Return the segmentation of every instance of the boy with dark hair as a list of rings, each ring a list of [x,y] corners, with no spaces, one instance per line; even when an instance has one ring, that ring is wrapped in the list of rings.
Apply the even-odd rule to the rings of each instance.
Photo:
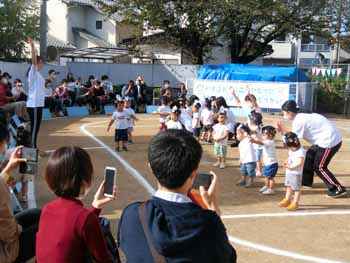
[[[191,200],[188,196],[197,173],[202,154],[201,146],[191,133],[183,130],[168,130],[157,135],[151,140],[148,151],[148,157],[151,169],[157,180],[158,189],[151,199],[143,203],[137,202],[130,205],[124,210],[119,223],[118,242],[129,263],[143,262],[147,263],[160,262],[198,262],[202,263],[211,262],[236,262],[236,253],[233,247],[229,243],[225,228],[218,214],[219,209],[215,192],[217,177],[213,173],[213,181],[207,192],[204,188],[200,189],[202,200],[207,205],[208,210],[203,209]]]

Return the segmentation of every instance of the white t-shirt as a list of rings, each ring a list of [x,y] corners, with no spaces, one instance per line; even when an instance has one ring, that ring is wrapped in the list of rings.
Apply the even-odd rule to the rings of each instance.
[[[158,108],[158,113],[171,113],[171,110],[169,106],[168,106],[163,105]],[[160,120],[159,118],[160,123],[165,123],[167,116],[160,116]]]
[[[332,122],[320,114],[314,113],[310,114],[300,113],[296,115],[296,116],[293,122],[293,126],[292,131],[297,134],[299,138],[303,138],[304,139],[313,145],[316,145],[323,148],[332,148],[338,144],[342,141],[342,137],[339,131]]]
[[[275,163],[278,163],[276,151],[275,141],[273,140],[264,140],[263,143],[263,161],[264,165],[271,165]]]
[[[231,133],[234,133],[234,128],[236,121],[235,122],[235,117],[232,111],[228,108],[224,109],[226,110],[226,124],[228,128]]]
[[[135,118],[135,111],[131,108],[125,108],[124,111],[126,111],[128,117],[127,121],[128,119],[128,124],[129,126],[127,127],[132,128],[134,126],[134,122],[133,115]]]
[[[240,140],[239,147],[240,159],[240,163],[244,164],[247,163],[256,162],[257,160],[257,158],[255,150],[252,143],[251,144],[249,137],[245,138],[241,141]]]
[[[200,120],[200,115],[201,115],[199,111],[197,112],[193,112],[192,115],[192,128],[199,128],[201,127]]]
[[[175,129],[182,130],[183,128],[182,123],[181,125],[180,121],[176,121],[170,120],[166,122],[167,129]]]
[[[214,121],[213,119],[214,113],[210,110],[208,108],[204,108],[201,112],[201,120],[203,125],[205,126],[209,125],[213,125]]]
[[[182,108],[181,111],[180,119],[179,119],[180,121],[185,127],[187,131],[191,132],[193,131],[192,128],[192,118],[188,110],[184,108]]]
[[[228,126],[218,123],[217,124],[213,126],[213,138],[215,139],[219,137],[223,137],[226,132],[229,132]],[[226,138],[218,142],[215,143],[222,145],[226,146],[228,141],[228,136],[226,136]]]
[[[115,120],[115,129],[127,129],[129,128],[128,115],[127,111],[123,110],[122,112],[117,111],[113,112],[112,119]]]
[[[292,166],[294,166],[298,161],[298,159],[303,158],[305,158],[306,154],[305,148],[301,147],[297,151],[293,151],[289,150],[288,155],[288,164]],[[295,175],[301,175],[303,171],[303,166],[301,166],[297,169],[293,169],[293,170],[286,169],[286,174]]]
[[[40,107],[44,107],[46,93],[45,84],[45,80],[41,74],[37,69],[35,65],[32,65],[29,72],[28,77],[28,97],[27,101],[26,106],[30,108]]]

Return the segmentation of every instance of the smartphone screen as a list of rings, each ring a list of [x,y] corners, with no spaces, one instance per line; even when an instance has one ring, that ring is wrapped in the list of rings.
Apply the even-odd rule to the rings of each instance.
[[[38,153],[37,149],[33,148],[24,147],[21,149],[22,153],[22,158],[28,159],[27,160],[27,161],[32,162],[37,162],[38,160]]]
[[[111,196],[113,195],[113,191],[115,180],[116,172],[115,168],[108,168],[108,166],[105,170],[105,176],[104,193],[105,195],[109,195]]]
[[[209,187],[211,183],[213,176],[211,174],[203,173],[198,173],[196,177],[193,184],[192,188],[195,189],[199,189],[200,186],[205,186],[203,187],[207,190]]]

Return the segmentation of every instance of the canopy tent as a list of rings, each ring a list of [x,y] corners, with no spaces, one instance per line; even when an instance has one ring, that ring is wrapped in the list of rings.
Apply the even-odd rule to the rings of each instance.
[[[296,67],[288,67],[266,66],[253,65],[241,64],[223,64],[221,65],[202,65],[197,74],[197,79],[208,80],[226,80],[249,81],[261,81],[284,82],[309,82],[310,80],[302,70]]]

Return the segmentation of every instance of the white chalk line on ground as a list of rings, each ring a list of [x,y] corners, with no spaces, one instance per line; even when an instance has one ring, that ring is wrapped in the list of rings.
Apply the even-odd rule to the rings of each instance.
[[[345,262],[331,260],[327,259],[310,256],[300,254],[263,245],[240,239],[233,236],[229,236],[229,240],[233,243],[242,246],[250,248],[267,253],[276,255],[310,262],[323,263],[343,263]],[[81,131],[103,147],[108,152],[123,165],[128,172],[145,188],[150,195],[151,195],[156,191],[137,170],[133,168],[130,164],[114,151],[110,147],[100,140],[94,135],[85,128],[90,126],[89,124],[85,124],[80,127]],[[243,215],[236,215],[239,216],[245,216]],[[92,123],[93,125],[98,123]]]

